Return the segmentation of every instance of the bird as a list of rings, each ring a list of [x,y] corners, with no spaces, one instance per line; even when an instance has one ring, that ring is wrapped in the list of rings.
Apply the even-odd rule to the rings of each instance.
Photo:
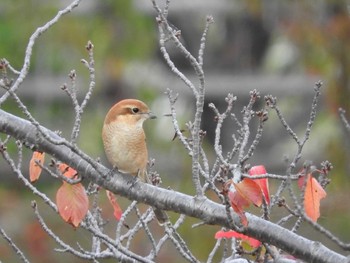
[[[111,165],[120,172],[130,174],[141,179],[144,183],[151,183],[147,175],[148,153],[146,142],[146,136],[143,127],[144,120],[155,119],[156,117],[145,103],[136,99],[125,99],[118,102],[112,106],[106,115],[102,130],[102,139],[106,156]],[[153,208],[156,217],[159,223],[163,224],[168,221],[168,217],[164,211],[156,208]]]

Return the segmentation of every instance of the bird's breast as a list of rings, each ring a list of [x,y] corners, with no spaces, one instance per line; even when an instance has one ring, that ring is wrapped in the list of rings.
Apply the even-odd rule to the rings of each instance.
[[[136,127],[130,127],[126,125],[120,125],[113,123],[105,124],[103,130],[103,141],[106,154],[107,158],[112,165],[117,167],[119,171],[132,174],[137,174],[140,170],[142,171],[146,168],[148,157],[147,149],[145,139],[145,135],[142,128]]]

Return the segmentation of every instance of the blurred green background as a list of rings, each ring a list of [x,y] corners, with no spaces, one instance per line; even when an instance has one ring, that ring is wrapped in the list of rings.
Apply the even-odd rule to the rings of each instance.
[[[237,94],[243,106],[248,97],[250,86],[262,90],[262,96],[271,93],[278,98],[287,120],[301,137],[305,126],[312,99],[312,79],[322,79],[324,83],[321,106],[310,141],[307,145],[300,166],[304,160],[314,160],[316,165],[327,159],[335,165],[331,176],[332,182],[327,189],[328,197],[322,202],[320,223],[345,241],[350,241],[349,173],[350,169],[349,134],[342,128],[337,111],[339,106],[350,112],[349,94],[350,90],[350,21],[347,1],[248,1],[236,0],[217,3],[210,1],[195,2],[179,1],[171,3],[169,18],[174,25],[181,30],[184,44],[192,53],[197,54],[201,35],[207,14],[213,14],[215,22],[209,32],[204,62],[208,86],[207,102],[214,101],[220,109],[224,108],[224,98],[229,91]],[[79,147],[94,158],[100,158],[106,165],[100,134],[104,116],[110,106],[122,98],[133,97],[146,101],[160,118],[146,124],[150,155],[156,159],[155,169],[161,174],[163,185],[193,195],[190,174],[190,159],[177,140],[172,141],[173,133],[171,121],[162,115],[170,111],[164,91],[167,87],[176,89],[180,86],[180,100],[177,104],[179,118],[182,126],[190,119],[193,100],[180,81],[169,72],[158,51],[157,26],[150,1],[90,0],[83,1],[78,8],[66,16],[38,39],[34,48],[29,75],[20,88],[19,93],[35,117],[44,125],[53,130],[61,130],[64,137],[69,138],[75,112],[69,99],[60,88],[64,83],[70,85],[68,74],[74,68],[78,73],[77,83],[80,99],[87,90],[89,81],[88,72],[80,62],[80,58],[87,58],[86,44],[89,39],[95,45],[96,89],[83,117]],[[52,251],[58,247],[39,227],[30,207],[30,201],[36,198],[13,175],[1,159],[0,192],[0,224],[33,262],[83,262],[73,256]],[[21,69],[28,40],[35,29],[48,21],[70,1],[14,0],[1,0],[0,5],[0,58],[4,57],[17,69]],[[264,164],[270,173],[283,173],[286,165],[280,156],[285,155],[293,156],[296,148],[275,117],[271,115],[261,146],[251,161],[252,165]],[[191,229],[191,224],[198,221],[190,219],[180,230],[193,252],[201,260],[205,260],[215,241],[213,237],[218,228],[214,226]],[[74,230],[39,202],[39,209],[51,228],[55,230],[62,239],[74,246],[76,242],[88,248],[91,236],[80,229]],[[212,136],[214,124],[210,110],[205,109],[204,126],[208,133],[205,143],[209,158],[213,161]],[[44,175],[35,185],[53,199],[60,183]],[[18,258],[4,240],[0,237],[0,262],[19,262]],[[322,241],[326,245],[344,254],[336,245],[306,225],[299,231],[305,236]],[[171,244],[167,244],[167,250],[159,257],[159,262],[182,262]],[[171,51],[172,58],[184,73],[193,76],[193,72],[184,58],[175,51]],[[110,221],[107,227],[112,234],[115,227],[111,210],[102,197],[105,218]],[[136,252],[149,247],[141,234],[134,244]],[[22,115],[12,100],[8,100],[3,108],[15,114]],[[232,125],[228,125],[222,147],[229,149]],[[31,154],[30,150],[25,150],[24,173]],[[273,216],[277,218],[286,213],[276,208]],[[10,153],[15,154],[15,146],[13,142],[9,147]],[[120,198],[121,205],[125,208],[129,202]],[[276,188],[277,182],[271,182],[272,189]],[[301,84],[293,87],[293,81]],[[268,88],[262,87],[266,81]],[[156,232],[158,226],[152,225]]]

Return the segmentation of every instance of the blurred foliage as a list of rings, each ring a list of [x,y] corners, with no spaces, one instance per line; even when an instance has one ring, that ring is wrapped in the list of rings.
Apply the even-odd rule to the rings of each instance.
[[[85,6],[84,0],[75,11],[67,15],[58,23],[41,37],[38,41],[37,52],[33,58],[31,66],[37,69],[55,73],[67,71],[67,63],[72,63],[74,58],[79,59],[85,55],[83,47],[89,39],[96,44],[96,61],[112,68],[118,68],[118,60],[144,59],[149,56],[154,47],[153,34],[153,19],[140,13],[134,9],[132,1],[109,1],[94,2],[89,6]],[[0,53],[2,57],[6,57],[15,67],[19,68],[23,60],[25,48],[29,38],[36,28],[43,25],[56,14],[59,8],[63,7],[61,2],[53,1],[31,0],[26,1],[20,0],[3,0],[0,4]]]
[[[55,12],[55,8],[53,8],[52,4],[47,5],[45,1],[26,1],[17,0],[13,1],[9,0],[3,0],[0,4],[0,37],[1,41],[0,50],[1,57],[6,57],[16,68],[20,67],[23,60],[26,45],[31,34],[40,24],[48,20]],[[34,15],[39,13],[41,15]],[[41,2],[41,4],[37,3]]]
[[[299,13],[298,18],[290,21],[285,21],[285,31],[297,45],[302,54],[301,57],[306,71],[315,74],[319,74],[327,78],[327,95],[326,100],[332,112],[337,113],[338,108],[342,107],[350,112],[350,104],[348,98],[350,94],[350,20],[347,1],[325,1],[322,9],[320,11],[320,6],[308,1],[300,1],[298,8]]]

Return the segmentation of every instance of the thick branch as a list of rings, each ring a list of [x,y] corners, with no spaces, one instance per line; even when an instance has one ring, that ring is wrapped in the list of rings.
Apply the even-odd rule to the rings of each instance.
[[[213,224],[228,227],[229,225],[224,206],[216,203],[208,199],[199,200],[188,195],[142,183],[127,175],[116,173],[108,178],[100,174],[109,174],[109,169],[100,164],[96,164],[98,172],[87,162],[64,145],[56,145],[39,136],[35,126],[30,123],[30,122],[0,110],[0,132],[10,135],[16,139],[24,142],[24,144],[42,151],[46,152],[77,170],[84,178],[97,184],[104,188],[129,199],[134,200],[151,205],[164,210],[169,210],[197,218],[208,224]],[[249,224],[246,229],[245,233],[262,241],[276,246],[293,255],[308,262],[331,263],[335,262],[344,263],[348,262],[347,258],[327,248],[320,243],[311,241],[277,225],[247,213]],[[47,129],[43,128],[49,136],[57,140],[61,139],[57,134]]]

